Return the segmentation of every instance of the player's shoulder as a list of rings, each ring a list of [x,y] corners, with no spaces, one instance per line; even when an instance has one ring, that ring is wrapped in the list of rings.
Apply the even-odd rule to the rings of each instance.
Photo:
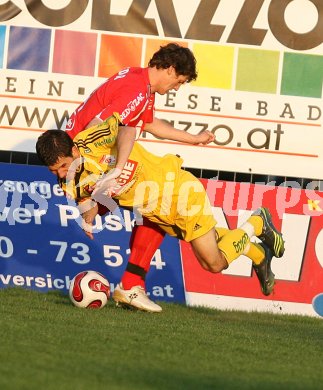
[[[143,76],[145,72],[145,68],[139,67],[129,67],[128,70],[129,68],[129,73],[130,75],[139,76]]]
[[[129,67],[122,71],[121,72],[121,73],[128,82],[130,79],[135,81],[136,82],[145,82],[146,78],[146,72],[145,68],[137,67]],[[121,78],[120,78],[121,80],[123,79]]]
[[[145,93],[147,86],[149,83],[147,70],[145,68],[135,67],[131,67],[123,69],[116,74],[111,77],[103,87],[103,88],[98,91],[98,94],[107,93],[111,96],[115,95],[122,96],[126,99],[129,97],[136,96],[140,93]]]

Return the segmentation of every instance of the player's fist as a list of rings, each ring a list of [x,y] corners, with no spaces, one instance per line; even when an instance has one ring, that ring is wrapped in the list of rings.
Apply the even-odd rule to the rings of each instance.
[[[214,141],[215,137],[213,133],[207,130],[201,130],[196,136],[196,144],[205,144],[203,145],[209,144],[209,143]]]

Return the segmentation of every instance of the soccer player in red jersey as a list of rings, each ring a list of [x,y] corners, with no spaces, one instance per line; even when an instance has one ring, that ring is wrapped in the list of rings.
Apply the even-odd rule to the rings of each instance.
[[[202,131],[195,135],[176,129],[166,122],[154,117],[155,93],[163,95],[172,90],[178,91],[183,84],[188,83],[197,78],[196,65],[196,60],[191,50],[174,43],[171,43],[160,48],[153,56],[145,68],[132,67],[121,70],[103,83],[92,93],[86,101],[79,106],[71,116],[66,127],[66,131],[72,139],[80,132],[93,126],[99,126],[114,113],[118,113],[124,126],[119,127],[117,142],[118,153],[115,168],[109,172],[101,182],[102,186],[112,189],[126,162],[132,149],[136,136],[138,126],[141,131],[146,131],[158,137],[193,144],[206,144],[214,141],[214,135],[208,131]],[[130,292],[134,289],[145,289],[145,276],[149,269],[151,259],[163,240],[165,234],[158,226],[143,218],[143,225],[135,226],[130,241],[131,252],[127,268],[121,280],[124,290]],[[147,303],[149,312],[150,300],[145,296]]]
[[[172,90],[178,91],[183,84],[188,83],[197,78],[196,65],[196,60],[191,50],[175,43],[171,43],[160,48],[153,56],[146,68],[132,67],[126,68],[111,77],[96,89],[92,93],[75,111],[71,116],[66,126],[66,130],[72,139],[81,131],[95,125],[99,125],[114,113],[118,113],[124,126],[119,132],[117,141],[118,153],[116,165],[113,171],[105,176],[105,187],[115,185],[115,179],[120,175],[132,149],[136,136],[136,130],[139,126],[141,131],[146,131],[158,137],[193,144],[213,142],[214,136],[210,131],[201,131],[198,135],[193,135],[181,130],[176,129],[166,122],[159,119],[154,116],[155,93],[163,95]]]

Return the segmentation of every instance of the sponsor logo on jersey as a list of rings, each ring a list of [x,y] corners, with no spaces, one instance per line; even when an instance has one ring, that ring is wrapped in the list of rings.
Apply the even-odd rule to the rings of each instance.
[[[122,192],[132,185],[134,181],[133,178],[137,168],[138,164],[138,162],[128,159],[120,175],[117,179],[118,186],[114,188],[114,194],[118,194]]]
[[[103,155],[100,160],[99,163],[102,164],[107,164],[109,166],[114,166],[116,162],[116,156],[112,155]]]
[[[74,115],[72,115],[67,122],[66,127],[66,131],[69,131],[73,129],[74,127],[75,122],[74,117]]]
[[[102,141],[94,142],[95,147],[99,147],[105,145],[114,144],[116,137],[111,137],[109,138],[104,138]]]
[[[127,106],[120,116],[122,120],[122,121],[132,112],[136,110],[136,109],[139,105],[145,98],[143,94],[142,93],[138,93],[140,94],[134,99],[127,104]]]

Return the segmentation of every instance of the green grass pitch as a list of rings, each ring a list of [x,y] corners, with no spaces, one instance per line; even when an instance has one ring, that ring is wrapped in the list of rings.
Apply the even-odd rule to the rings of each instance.
[[[101,310],[76,308],[70,302],[68,297],[57,292],[43,293],[16,288],[0,289],[0,389],[5,390],[65,389],[88,390],[117,389],[121,390],[170,389],[224,389],[323,389],[323,320],[319,318],[261,313],[250,313],[234,311],[221,311],[161,302],[163,312],[158,314],[131,311],[118,308],[111,302]]]

